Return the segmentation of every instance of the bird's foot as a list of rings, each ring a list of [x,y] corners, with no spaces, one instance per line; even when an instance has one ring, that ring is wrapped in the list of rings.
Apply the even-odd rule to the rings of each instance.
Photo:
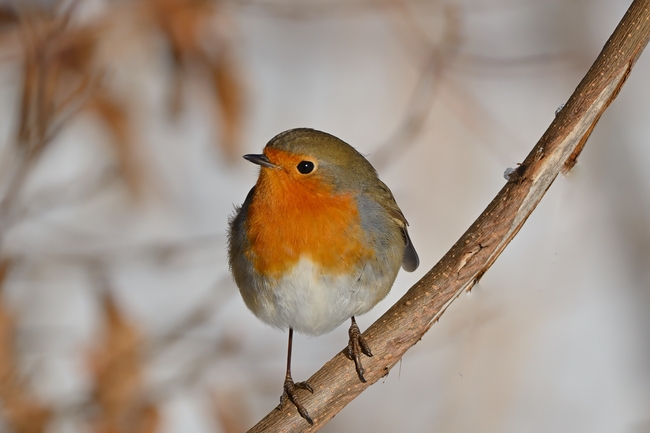
[[[313,421],[307,411],[301,403],[296,393],[296,389],[304,389],[313,394],[313,389],[306,381],[302,382],[294,382],[291,376],[286,376],[284,383],[284,391],[280,399],[280,404],[276,409],[281,409],[287,399],[291,401],[298,411],[299,414],[311,425],[313,425]]]
[[[370,348],[364,337],[363,337],[355,320],[352,317],[352,323],[349,329],[349,340],[347,350],[347,355],[350,359],[354,360],[357,373],[360,380],[365,383],[366,381],[364,374],[364,369],[361,362],[361,353],[362,353],[369,357],[373,356]]]

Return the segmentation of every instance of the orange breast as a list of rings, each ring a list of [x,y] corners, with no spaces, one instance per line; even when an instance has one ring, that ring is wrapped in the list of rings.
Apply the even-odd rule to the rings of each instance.
[[[364,245],[358,210],[354,199],[350,194],[334,195],[331,189],[316,176],[300,177],[287,170],[262,169],[256,187],[255,195],[249,206],[247,222],[247,234],[252,249],[246,253],[258,272],[269,277],[280,277],[289,270],[302,258],[307,258],[322,266],[325,273],[340,274],[348,272],[361,261],[371,258],[374,254],[370,247]]]

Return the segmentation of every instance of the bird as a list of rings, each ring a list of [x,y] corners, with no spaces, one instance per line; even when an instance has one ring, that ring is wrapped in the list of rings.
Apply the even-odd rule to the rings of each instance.
[[[296,389],[314,390],[307,382],[294,382],[291,373],[291,356],[294,331],[312,336],[328,333],[350,319],[349,338],[346,354],[354,362],[359,381],[366,382],[360,354],[372,357],[372,351],[359,329],[355,317],[369,311],[388,294],[401,267],[408,272],[415,271],[419,265],[419,258],[407,231],[408,223],[389,188],[379,179],[376,170],[362,154],[341,139],[324,132],[307,128],[296,128],[279,133],[267,143],[262,154],[246,154],[243,158],[260,167],[258,179],[241,205],[229,219],[228,238],[229,267],[245,304],[262,322],[281,330],[288,330],[288,343],[286,371],[279,408],[289,399],[304,419],[313,426],[313,420],[297,396]]]

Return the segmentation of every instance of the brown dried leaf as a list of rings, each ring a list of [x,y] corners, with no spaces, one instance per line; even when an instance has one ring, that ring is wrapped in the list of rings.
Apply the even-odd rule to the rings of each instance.
[[[143,406],[139,409],[136,415],[137,421],[136,428],[132,431],[135,433],[154,433],[159,431],[160,424],[161,418],[160,413],[157,407],[151,404]]]
[[[201,36],[206,34],[203,30],[214,24],[213,19],[220,13],[223,19],[224,12],[216,8],[215,3],[204,0],[143,0],[149,13],[167,41],[172,55],[174,71],[172,71],[174,79],[172,94],[170,99],[171,111],[176,114],[179,110],[182,88],[182,79],[190,63],[209,71],[214,89],[214,104],[220,127],[220,136],[217,142],[227,157],[233,158],[238,154],[244,109],[243,87],[238,74],[231,41],[216,33],[216,40],[206,41],[201,40]],[[208,45],[218,48],[216,54],[205,50]]]
[[[7,276],[10,269],[10,265],[11,263],[9,259],[3,258],[1,259],[0,260],[0,296],[2,293],[4,288],[4,284]]]
[[[242,87],[236,71],[235,65],[231,55],[222,55],[218,61],[212,65],[213,80],[217,98],[217,109],[219,113],[220,121],[220,138],[219,142],[227,157],[234,159],[238,154],[241,137],[241,133],[244,109]]]
[[[96,431],[103,432],[121,432],[130,431],[124,428],[131,424],[129,417],[133,408],[137,406],[141,397],[142,377],[143,368],[140,353],[142,339],[136,327],[121,312],[111,297],[107,295],[103,299],[103,305],[105,320],[105,329],[97,347],[90,357],[91,371],[94,381],[94,398],[101,410],[96,421]]]
[[[103,302],[105,317],[105,330],[99,346],[91,357],[92,370],[95,381],[94,399],[100,408],[100,412],[94,423],[94,431],[98,433],[153,433],[159,430],[160,422],[160,414],[157,407],[143,399],[142,380],[143,368],[141,354],[142,338],[136,326],[127,319],[110,296],[105,296]]]
[[[7,306],[2,296],[2,288],[10,268],[10,262],[5,259],[0,264],[0,404],[3,409],[4,421],[9,427],[11,431],[18,433],[38,433],[43,432],[51,416],[51,410],[30,396],[19,373],[15,343],[16,337],[16,328],[15,319]]]
[[[5,5],[0,6],[0,29],[3,29],[7,27],[10,27],[17,24],[19,20],[14,7],[5,4]]]
[[[198,31],[203,24],[206,18],[210,16],[213,9],[214,3],[206,0],[143,0],[146,9],[150,14],[172,47],[175,52],[185,54],[196,53],[200,51],[200,45],[198,39]]]
[[[16,375],[15,369],[16,365],[15,352],[15,338],[16,332],[15,319],[5,304],[4,298],[0,296],[0,399],[4,402],[8,401],[11,397],[14,387],[12,384]],[[5,259],[0,266],[0,295],[1,295],[8,269],[8,263]]]
[[[96,92],[88,102],[86,108],[95,114],[106,124],[113,136],[113,140],[110,141],[113,147],[114,152],[120,172],[130,191],[135,198],[139,197],[141,193],[143,180],[141,167],[138,162],[135,150],[135,144],[126,107],[108,92]]]
[[[17,141],[20,146],[26,146],[29,142],[30,128],[32,123],[31,119],[31,115],[33,111],[34,99],[33,95],[37,87],[37,67],[35,57],[32,53],[31,47],[26,44],[23,46],[25,56],[23,64],[23,83],[21,91],[21,97],[18,121],[18,134]]]
[[[67,73],[86,74],[90,73],[93,67],[97,49],[97,45],[99,37],[99,28],[90,26],[84,26],[84,27],[68,28],[61,36],[58,42],[53,48],[53,62],[60,65]]]
[[[202,27],[205,18],[209,13],[209,3],[203,0],[143,0],[145,6],[144,11],[152,17],[154,24],[162,34],[168,45],[172,60],[172,88],[170,100],[170,112],[176,116],[180,112],[183,88],[183,78],[189,59],[197,57],[200,51],[199,42],[197,38],[198,29]]]
[[[160,413],[157,407],[151,404],[145,405],[137,405],[126,409],[121,418],[118,422],[113,422],[105,418],[98,421],[92,430],[96,433],[154,433],[160,430]]]
[[[5,416],[4,420],[10,427],[10,431],[17,433],[40,433],[45,432],[52,415],[52,411],[33,400],[22,400],[18,402],[15,401],[3,402],[3,412]]]

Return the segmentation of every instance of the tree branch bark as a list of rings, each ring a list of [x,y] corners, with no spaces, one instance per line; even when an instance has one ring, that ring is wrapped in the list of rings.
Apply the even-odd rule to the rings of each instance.
[[[308,380],[315,392],[299,391],[301,400],[313,418],[315,424],[311,427],[298,414],[293,404],[285,404],[281,409],[273,410],[248,433],[316,431],[365,389],[386,375],[410,347],[414,346],[460,294],[471,289],[492,264],[524,224],[558,174],[571,169],[601,115],[618,94],[650,37],[650,0],[635,0],[630,7],[592,66],[547,130],[523,162],[510,175],[507,183],[479,217],[441,260],[393,306],[367,330],[364,336],[372,348],[375,357],[364,359],[367,383],[359,382],[353,363],[341,351]]]

